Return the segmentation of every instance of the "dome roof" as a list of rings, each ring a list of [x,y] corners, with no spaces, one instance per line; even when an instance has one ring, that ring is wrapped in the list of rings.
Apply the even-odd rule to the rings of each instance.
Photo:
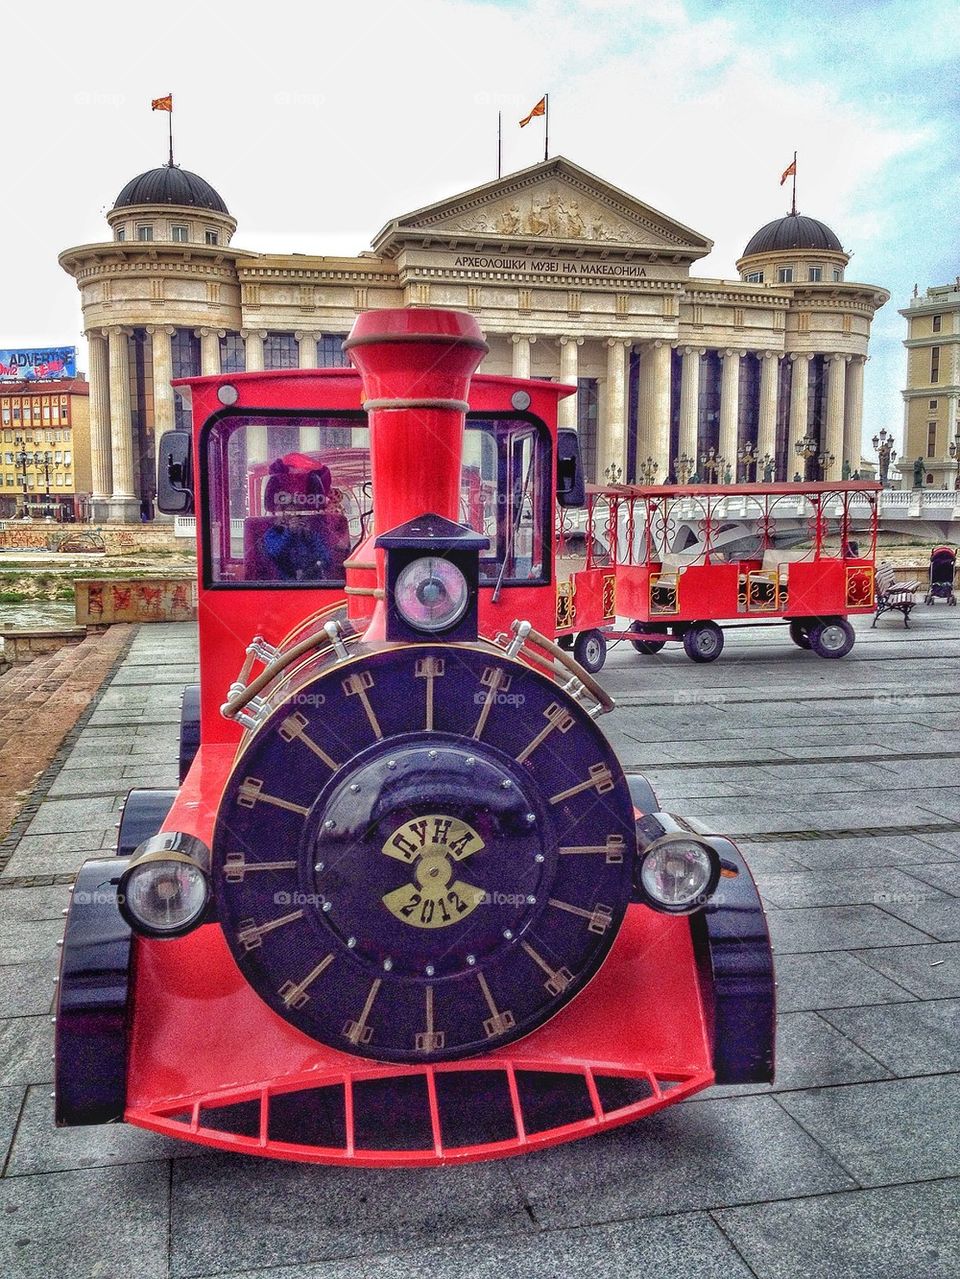
[[[115,209],[140,205],[163,204],[194,207],[229,215],[227,207],[221,196],[206,180],[191,172],[175,166],[163,165],[136,176],[123,187],[114,204]]]
[[[813,218],[797,214],[793,214],[771,221],[755,233],[746,245],[742,256],[747,257],[752,255],[787,250],[808,249],[843,253],[843,249],[838,237],[825,223]]]

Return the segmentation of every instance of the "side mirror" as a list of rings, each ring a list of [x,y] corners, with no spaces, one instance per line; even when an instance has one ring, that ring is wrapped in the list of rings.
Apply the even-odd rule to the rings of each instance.
[[[582,461],[578,434],[576,430],[568,428],[559,428],[557,434],[557,504],[564,507],[582,507],[586,500],[584,472]]]
[[[174,430],[166,432],[161,436],[158,450],[157,507],[163,514],[192,514],[194,507],[192,464],[192,440],[190,431]]]

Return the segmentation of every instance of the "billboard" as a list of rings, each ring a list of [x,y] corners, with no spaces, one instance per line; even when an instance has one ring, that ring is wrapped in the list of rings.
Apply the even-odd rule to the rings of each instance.
[[[13,349],[0,349],[0,382],[15,381],[39,381],[76,377],[76,346],[63,346],[52,348]]]

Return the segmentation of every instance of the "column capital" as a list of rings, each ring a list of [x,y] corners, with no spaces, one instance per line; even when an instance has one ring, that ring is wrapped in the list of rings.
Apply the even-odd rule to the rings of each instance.
[[[737,361],[741,358],[744,352],[738,349],[729,348],[719,349],[718,353],[723,360],[736,357]]]
[[[206,337],[215,336],[219,338],[226,336],[226,329],[219,329],[207,326],[203,326],[193,330],[195,336],[202,338]]]
[[[584,342],[584,338],[581,336],[563,335],[558,335],[557,340],[561,348],[571,343],[581,347]]]
[[[840,363],[841,362],[846,363],[851,359],[851,355],[840,352],[833,352],[825,354],[824,358],[832,362]]]
[[[811,353],[799,352],[793,352],[788,354],[788,358],[792,361],[809,361],[812,357]]]
[[[511,334],[511,343],[518,344],[523,341],[527,342],[532,345],[537,341],[537,335],[519,334]]]
[[[243,328],[240,330],[240,334],[245,340],[249,337],[258,337],[264,341],[268,335],[269,331],[255,328]]]
[[[121,325],[116,326],[110,326],[104,330],[105,334],[108,338],[115,335],[125,337],[133,336],[133,328]]]
[[[106,340],[108,336],[109,330],[104,327],[97,326],[83,331],[83,335],[88,341],[96,339]]]
[[[174,326],[170,325],[146,325],[146,332],[152,336],[158,334],[164,334],[172,337],[176,331]]]
[[[633,338],[609,337],[605,339],[605,345],[609,348],[613,348],[617,346],[623,346],[625,350],[633,345]]]
[[[298,342],[308,339],[318,340],[319,335],[316,331],[310,330],[296,330],[293,335]]]
[[[766,350],[758,353],[758,354],[762,359],[766,360],[779,359],[779,354],[777,351]]]

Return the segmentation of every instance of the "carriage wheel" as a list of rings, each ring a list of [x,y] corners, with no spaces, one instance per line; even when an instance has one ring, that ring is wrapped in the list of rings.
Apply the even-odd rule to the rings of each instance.
[[[811,647],[809,629],[809,624],[799,619],[792,619],[789,624],[789,632],[791,640],[802,649],[809,650]]]
[[[716,660],[721,654],[724,644],[723,632],[717,624],[711,621],[706,621],[693,624],[683,634],[683,646],[688,657],[693,661],[699,663],[707,663]]]
[[[574,657],[590,674],[595,673],[601,670],[605,661],[607,646],[605,637],[599,630],[593,629],[581,632],[577,635],[573,648]]]
[[[631,642],[634,649],[639,653],[647,655],[655,654],[664,648],[666,641],[658,639],[644,640],[634,638]],[[632,631],[643,633],[657,633],[659,629],[650,624],[634,620],[631,625]]]
[[[824,658],[839,658],[845,656],[853,646],[855,638],[854,630],[846,618],[834,617],[825,620],[810,631],[810,646],[817,655]]]

